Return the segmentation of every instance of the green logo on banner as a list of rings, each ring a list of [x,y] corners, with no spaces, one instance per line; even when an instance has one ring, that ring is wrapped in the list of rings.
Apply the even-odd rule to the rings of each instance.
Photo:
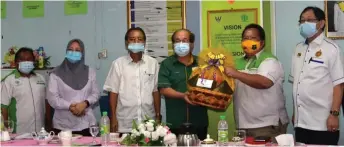
[[[221,16],[215,16],[216,23],[217,21],[218,23],[221,22]]]
[[[243,22],[247,22],[248,20],[248,16],[244,14],[245,15],[241,15],[241,21]]]

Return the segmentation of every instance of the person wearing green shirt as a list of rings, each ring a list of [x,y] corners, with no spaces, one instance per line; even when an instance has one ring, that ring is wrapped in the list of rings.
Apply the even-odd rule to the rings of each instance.
[[[264,49],[265,41],[265,31],[259,24],[250,24],[243,29],[242,38],[242,46],[245,56],[241,57],[236,60],[236,68],[228,67],[225,68],[225,73],[229,76],[235,79],[236,86],[234,96],[234,105],[236,125],[238,129],[242,129],[246,131],[246,136],[255,137],[264,137],[273,138],[281,134],[285,135],[289,120],[286,109],[283,91],[284,71],[282,65],[274,55]]]
[[[207,110],[206,107],[201,106],[193,104],[188,98],[186,93],[187,91],[187,80],[188,80],[193,68],[198,66],[197,61],[197,56],[192,55],[192,51],[194,46],[195,37],[193,33],[186,29],[181,29],[174,32],[171,38],[175,54],[167,58],[161,63],[159,72],[158,77],[158,87],[160,92],[166,99],[166,119],[167,123],[171,124],[171,131],[177,135],[181,133],[181,125],[186,122],[192,123],[194,130],[200,140],[205,139],[207,134],[208,120]]]

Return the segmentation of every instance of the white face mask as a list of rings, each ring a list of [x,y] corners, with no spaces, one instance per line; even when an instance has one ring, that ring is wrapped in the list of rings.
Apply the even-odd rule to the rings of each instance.
[[[190,46],[189,43],[185,43],[181,42],[179,43],[175,43],[174,46],[174,50],[177,55],[181,57],[183,57],[189,54],[190,50]]]

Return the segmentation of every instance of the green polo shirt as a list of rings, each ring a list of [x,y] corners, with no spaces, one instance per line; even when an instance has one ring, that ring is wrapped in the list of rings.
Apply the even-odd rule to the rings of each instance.
[[[185,93],[187,90],[187,86],[186,82],[191,74],[193,67],[197,67],[197,56],[193,56],[193,62],[191,65],[187,66],[179,62],[176,55],[172,55],[164,60],[161,64],[158,77],[158,88],[167,88],[169,87],[179,92]],[[165,97],[166,103],[166,111],[167,123],[171,123],[171,128],[179,128],[181,124],[186,122],[187,103],[182,99],[177,99],[173,98]],[[189,105],[189,121],[196,127],[208,127],[208,118],[207,111],[206,107],[200,106],[195,106]]]

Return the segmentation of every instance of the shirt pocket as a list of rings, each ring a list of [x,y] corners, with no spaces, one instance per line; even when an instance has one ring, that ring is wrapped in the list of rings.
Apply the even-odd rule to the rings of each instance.
[[[308,63],[308,68],[311,73],[315,75],[323,75],[327,73],[328,71],[327,72],[328,68],[327,63],[324,59],[318,59],[317,58],[310,60]]]
[[[172,72],[169,78],[172,85],[176,85],[180,83],[181,82],[185,82],[186,85],[186,76],[185,72],[176,71],[172,71]]]
[[[143,76],[144,84],[154,84],[154,77],[156,76],[154,71],[150,70],[146,70],[143,72]]]

